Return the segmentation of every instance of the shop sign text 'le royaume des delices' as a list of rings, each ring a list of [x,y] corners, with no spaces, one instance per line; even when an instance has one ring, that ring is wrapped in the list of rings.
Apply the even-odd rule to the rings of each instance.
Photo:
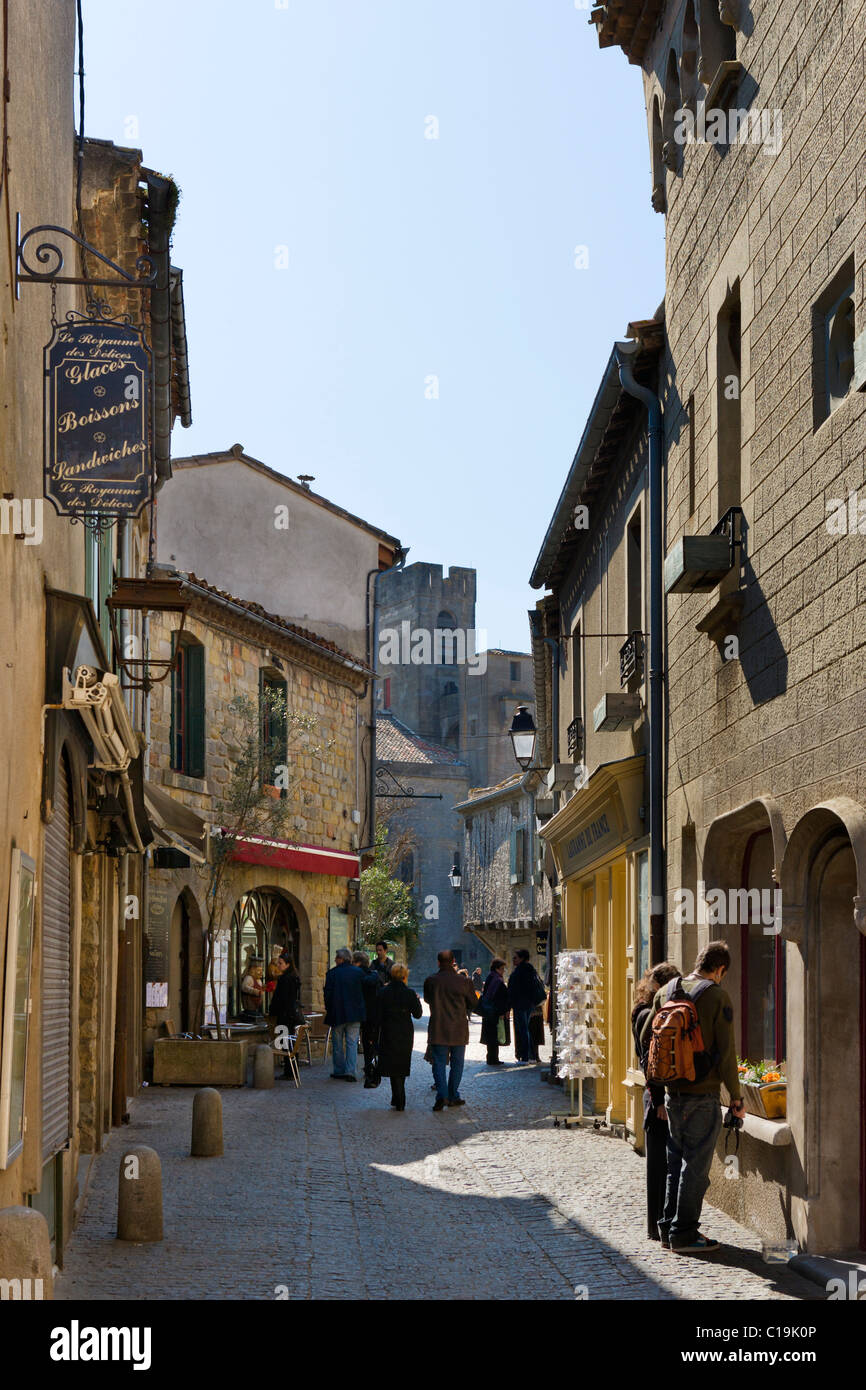
[[[136,517],[151,494],[150,437],[150,353],[144,342],[142,330],[128,324],[90,318],[59,323],[45,351],[45,495],[61,515]]]

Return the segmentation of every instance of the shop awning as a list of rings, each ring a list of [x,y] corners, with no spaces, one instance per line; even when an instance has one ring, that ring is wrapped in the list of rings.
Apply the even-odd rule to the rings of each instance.
[[[360,871],[358,853],[350,853],[313,845],[300,844],[254,836],[240,836],[233,847],[232,857],[234,861],[351,878],[357,878]]]
[[[143,786],[145,803],[151,823],[157,838],[164,845],[180,850],[198,863],[206,863],[207,835],[207,826],[197,813],[151,782],[145,782]]]

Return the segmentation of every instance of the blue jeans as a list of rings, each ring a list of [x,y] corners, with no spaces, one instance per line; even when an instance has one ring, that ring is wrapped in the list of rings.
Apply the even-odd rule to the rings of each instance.
[[[703,1199],[709,1183],[709,1172],[717,1138],[723,1123],[719,1095],[668,1094],[664,1100],[668,1116],[667,1175],[664,1212],[658,1224],[660,1233],[668,1234],[672,1244],[690,1244],[697,1235]]]
[[[513,1013],[515,1040],[515,1055],[518,1061],[528,1061],[532,1051],[530,1042],[529,1023],[532,1007],[524,1009],[513,1008]]]
[[[352,1022],[334,1026],[332,1030],[332,1038],[334,1073],[338,1075],[354,1075],[356,1070],[358,1043],[360,1028],[360,1022]]]
[[[464,1068],[465,1046],[431,1045],[433,1075],[437,1091],[437,1097],[443,1101],[460,1099],[459,1088]],[[451,1054],[450,1070],[446,1085],[446,1071],[449,1050]]]

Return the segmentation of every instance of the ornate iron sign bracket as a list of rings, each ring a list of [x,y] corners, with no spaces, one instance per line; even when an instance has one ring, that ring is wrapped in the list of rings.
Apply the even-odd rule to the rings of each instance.
[[[20,285],[26,283],[61,284],[108,288],[145,289],[156,287],[157,271],[151,258],[147,256],[140,256],[136,262],[136,274],[128,273],[77,234],[65,228],[50,224],[35,225],[22,235],[20,214],[16,214],[16,246],[15,291],[16,299],[20,299]],[[36,265],[28,261],[28,242],[44,234],[66,238],[115,272],[113,279],[63,275],[64,257],[60,247],[50,240],[39,241],[32,252]],[[37,266],[47,267],[40,270]]]
[[[388,768],[381,764],[376,767],[376,784],[375,795],[380,798],[403,799],[443,799],[443,794],[421,793],[416,793],[411,786],[404,786]],[[390,791],[383,789],[390,785],[396,786],[397,791]]]

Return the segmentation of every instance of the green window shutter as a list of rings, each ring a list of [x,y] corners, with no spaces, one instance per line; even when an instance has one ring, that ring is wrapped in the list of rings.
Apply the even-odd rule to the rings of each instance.
[[[186,765],[184,769],[190,776],[203,778],[205,773],[205,649],[199,643],[187,646],[185,653],[185,687],[186,717],[185,722],[186,744],[184,761]]]
[[[182,698],[184,674],[182,662],[184,656],[182,651],[177,663],[173,666],[171,674],[171,719],[170,742],[170,767],[175,770],[182,770],[182,755],[179,745],[179,738],[182,728]],[[171,638],[172,659],[174,660],[177,650],[177,633],[172,631]]]
[[[524,877],[524,828],[512,828],[510,836],[510,883],[514,885],[522,882]]]
[[[113,588],[113,562],[115,527],[111,527],[100,535],[98,545],[98,601],[96,605],[97,617],[109,662],[113,663],[110,623],[105,603]]]

